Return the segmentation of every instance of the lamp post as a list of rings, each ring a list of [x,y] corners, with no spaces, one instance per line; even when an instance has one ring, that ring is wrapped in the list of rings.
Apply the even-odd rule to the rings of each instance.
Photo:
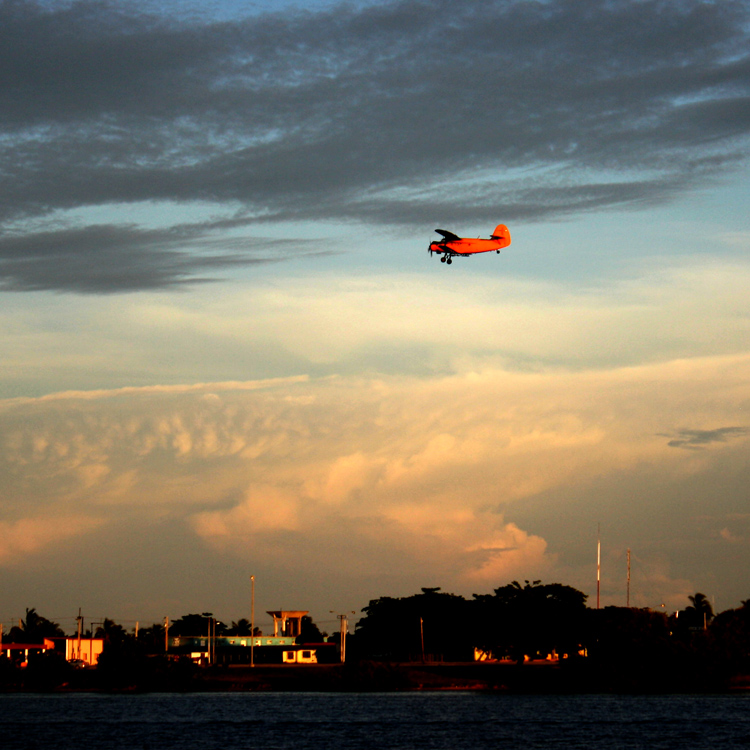
[[[251,574],[250,578],[251,582],[251,663],[251,667],[254,667],[254,620],[255,598],[255,576]]]

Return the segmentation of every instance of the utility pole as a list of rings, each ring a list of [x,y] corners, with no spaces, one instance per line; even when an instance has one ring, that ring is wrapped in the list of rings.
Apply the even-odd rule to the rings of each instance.
[[[207,641],[208,665],[213,666],[215,662],[216,648],[216,625],[218,621],[211,613],[204,613],[204,615],[208,620],[208,639]]]
[[[79,611],[77,619],[77,650],[76,659],[80,660],[81,656],[81,641],[82,635],[83,619],[81,613],[81,609],[79,606]]]
[[[208,648],[208,665],[211,666],[212,664],[212,643],[211,639],[212,619],[212,615],[208,615],[208,643],[207,641]]]
[[[422,663],[426,662],[425,661],[424,637],[423,621],[423,617],[420,617],[420,626],[421,648],[421,653]]]
[[[340,659],[342,664],[345,663],[346,653],[346,638],[348,634],[348,613],[337,614],[337,617],[340,622]],[[351,614],[355,614],[355,611],[351,611]],[[333,610],[329,611],[335,614]]]
[[[254,667],[254,633],[255,625],[254,627],[255,613],[255,575],[250,575],[251,587],[251,663],[250,661],[251,667]]]
[[[630,592],[631,570],[631,551],[629,547],[627,550],[627,591],[626,604],[627,608],[630,608]]]
[[[168,634],[169,630],[169,617],[165,616],[164,620],[165,634],[165,652],[167,652],[169,647],[169,638]]]
[[[597,554],[597,611],[600,607],[600,584],[601,562],[601,552],[600,529],[600,524],[598,524]]]

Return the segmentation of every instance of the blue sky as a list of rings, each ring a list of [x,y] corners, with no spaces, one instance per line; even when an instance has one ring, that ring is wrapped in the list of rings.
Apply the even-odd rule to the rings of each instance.
[[[0,369],[0,561],[5,582],[0,617],[7,621],[32,605],[48,616],[83,610],[129,622],[209,610],[228,620],[247,615],[247,580],[256,574],[260,607],[350,611],[381,595],[407,595],[431,585],[470,596],[525,577],[568,583],[594,595],[597,523],[604,543],[603,603],[624,604],[625,551],[634,550],[633,601],[639,606],[681,607],[700,590],[722,610],[750,597],[748,467],[750,221],[748,10],[743,2],[404,1],[389,3],[248,4],[0,2],[0,192],[0,330],[4,354]],[[437,226],[467,236],[487,236],[500,221],[509,226],[514,243],[504,252],[442,263],[425,252]]]

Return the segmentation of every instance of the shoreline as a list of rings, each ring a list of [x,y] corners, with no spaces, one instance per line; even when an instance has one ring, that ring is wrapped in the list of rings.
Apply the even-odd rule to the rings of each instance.
[[[698,675],[686,682],[681,675],[629,673],[625,664],[618,669],[604,669],[595,664],[534,662],[521,665],[507,662],[427,663],[393,663],[368,661],[333,665],[238,665],[198,668],[188,671],[133,675],[101,672],[95,668],[77,670],[57,680],[22,679],[0,687],[0,693],[34,692],[41,693],[89,693],[292,692],[477,692],[515,694],[589,694],[593,693],[646,694],[747,694],[750,690],[750,674],[725,677]]]

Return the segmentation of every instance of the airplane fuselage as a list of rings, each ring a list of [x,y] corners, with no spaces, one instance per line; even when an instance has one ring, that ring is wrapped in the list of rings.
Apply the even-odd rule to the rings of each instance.
[[[429,245],[431,250],[438,253],[447,251],[454,254],[463,255],[469,255],[479,253],[495,251],[508,246],[509,242],[506,242],[502,239],[497,240],[493,239],[474,239],[462,238],[455,241],[449,241],[433,242]]]
[[[451,257],[458,256],[464,256],[493,251],[498,252],[511,244],[510,232],[505,225],[498,225],[489,239],[460,238],[450,232],[443,230],[436,230],[439,234],[443,235],[443,239],[439,241],[434,241],[430,243],[428,251],[444,255],[441,259],[450,261]]]

